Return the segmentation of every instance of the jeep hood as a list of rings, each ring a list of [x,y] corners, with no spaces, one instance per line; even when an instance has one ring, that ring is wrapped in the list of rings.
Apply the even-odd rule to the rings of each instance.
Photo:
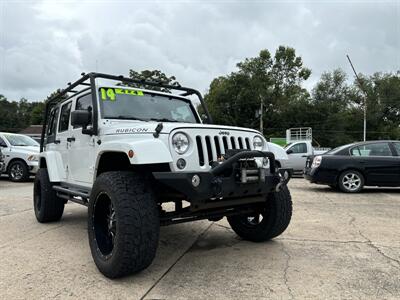
[[[159,134],[168,134],[175,130],[187,128],[212,129],[228,130],[241,131],[252,132],[256,134],[260,134],[257,130],[246,128],[230,126],[209,124],[204,124],[169,122],[152,122],[154,121],[146,122],[138,121],[116,120],[111,121],[107,121],[105,126],[101,130],[101,134],[107,135],[124,134],[137,134],[154,133],[156,128],[159,123],[163,123],[163,128]]]

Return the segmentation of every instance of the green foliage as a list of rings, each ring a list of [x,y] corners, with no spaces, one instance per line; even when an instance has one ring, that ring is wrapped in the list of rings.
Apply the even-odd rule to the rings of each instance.
[[[289,119],[282,119],[282,116],[293,115],[293,109],[298,109],[300,105],[304,104],[309,96],[308,92],[301,86],[302,82],[310,77],[311,71],[303,66],[301,57],[296,56],[295,49],[288,47],[280,46],[272,57],[268,50],[262,50],[256,58],[248,58],[237,64],[238,71],[225,76],[214,79],[210,86],[209,92],[205,96],[205,100],[216,123],[221,124],[258,128],[260,123],[259,112],[261,101],[264,106],[263,120],[264,124],[264,134],[268,136],[282,136],[282,126],[291,126],[282,123]],[[295,117],[301,121],[302,116]]]
[[[273,55],[267,50],[262,50],[257,57],[247,59],[237,64],[238,70],[227,75],[218,77],[211,82],[209,90],[204,97],[215,123],[259,129],[260,122],[259,111],[261,101],[264,107],[264,136],[269,137],[285,136],[285,130],[292,127],[312,127],[315,140],[323,146],[332,147],[361,140],[363,136],[363,108],[365,96],[367,100],[367,139],[400,139],[400,71],[396,73],[376,73],[370,76],[360,74],[361,84],[356,81],[350,82],[345,73],[339,69],[324,73],[311,91],[311,95],[301,86],[311,73],[310,69],[303,66],[303,62],[293,48],[280,46]],[[25,98],[18,101],[10,101],[0,94],[0,131],[18,131],[32,124],[42,124],[45,102],[61,91],[56,90],[44,102],[28,102]],[[146,70],[139,72],[130,69],[128,77],[139,80],[160,82],[171,85],[179,85],[174,76],[169,76],[158,70]],[[145,84],[129,84],[133,87],[151,89],[170,93],[169,89],[149,86]]]
[[[54,96],[58,94],[62,90],[56,90],[47,97],[44,101],[40,102],[28,102],[28,100],[24,98],[21,98],[20,101],[10,101],[4,96],[0,94],[0,131],[17,132],[31,125],[39,125],[43,124],[45,106],[47,101]],[[63,96],[62,98],[66,98],[68,96]]]
[[[324,73],[313,89],[311,95],[302,87],[302,83],[309,78],[311,71],[303,65],[302,59],[297,56],[293,48],[280,46],[272,57],[268,50],[262,50],[257,57],[249,58],[237,64],[238,70],[228,75],[219,77],[213,80],[205,97],[211,114],[217,124],[222,124],[249,127],[258,129],[260,122],[259,111],[261,101],[264,106],[264,136],[269,137],[284,136],[286,129],[293,127],[312,127],[315,140],[322,145],[332,147],[351,142],[362,140],[363,134],[363,117],[364,89],[367,99],[367,139],[400,139],[400,73],[377,73],[371,76],[360,75],[362,87],[357,81],[351,83],[344,72],[339,69]]]
[[[159,70],[145,70],[138,72],[134,70],[130,69],[129,72],[129,78],[146,82],[156,82],[161,83],[166,85],[179,86],[179,82],[177,82],[175,76],[168,76],[164,73]],[[141,83],[137,84],[133,83],[127,83],[125,82],[121,84],[123,85],[138,88],[160,91],[169,93],[170,89],[166,88],[148,85]]]
[[[30,119],[30,124],[34,124],[36,125],[43,124],[44,118],[45,102],[38,102],[34,107],[31,112]]]
[[[41,124],[43,112],[44,103],[40,102],[28,102],[28,100],[23,98],[18,102],[16,101],[10,101],[2,95],[0,95],[0,131],[4,131],[17,132],[22,129],[27,127],[32,124]],[[38,116],[40,113],[40,117]]]

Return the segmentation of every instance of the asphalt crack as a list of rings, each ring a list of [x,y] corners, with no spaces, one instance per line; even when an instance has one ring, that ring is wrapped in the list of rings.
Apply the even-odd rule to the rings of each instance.
[[[386,254],[376,245],[364,234],[363,234],[360,229],[359,232],[360,236],[364,238],[366,240],[365,244],[369,245],[371,247],[376,250],[377,254],[378,253],[389,261],[394,262],[399,266],[395,266],[395,268],[400,269],[400,261]]]
[[[356,218],[348,212],[345,213],[350,217],[350,220],[348,224],[358,231],[359,234],[365,241],[360,242],[371,247],[376,250],[377,254],[378,253],[389,261],[394,262],[399,266],[394,266],[395,268],[400,269],[400,261],[386,254],[375,244],[364,234],[361,231],[356,225],[354,222],[356,221]],[[337,204],[331,199],[325,195],[324,195],[326,199],[327,199],[333,204],[336,206]],[[389,248],[391,247],[386,247]]]
[[[366,240],[365,241],[353,240],[325,240],[307,239],[287,238],[276,238],[275,240],[289,241],[302,242],[307,242],[324,243],[328,243],[347,244],[366,244],[370,243]],[[395,249],[400,248],[400,247],[391,246],[381,245],[380,245],[374,244],[382,248]]]
[[[283,242],[282,244],[282,252],[285,254],[286,258],[285,263],[285,267],[283,271],[283,275],[284,283],[287,289],[291,299],[295,299],[294,298],[293,292],[289,284],[288,277],[288,272],[290,265],[291,256],[290,255],[284,246]]]
[[[190,247],[189,246],[185,252],[180,255],[172,265],[161,275],[159,279],[157,279],[155,283],[146,291],[140,299],[141,300],[145,299],[147,296],[158,284],[173,268],[187,253],[191,251],[191,250],[198,241],[204,236],[214,223],[213,221],[209,226],[207,226],[195,240]]]
[[[225,229],[227,229],[231,231],[233,230],[229,227],[218,223],[214,223],[214,225],[221,227]]]

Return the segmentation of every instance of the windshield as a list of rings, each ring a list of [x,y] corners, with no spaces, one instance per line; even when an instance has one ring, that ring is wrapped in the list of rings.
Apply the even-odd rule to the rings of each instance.
[[[294,143],[289,143],[287,144],[282,148],[286,149]]]
[[[5,135],[5,137],[9,142],[12,146],[39,146],[39,144],[33,139],[27,136],[23,135],[19,135],[7,134],[9,135]]]
[[[100,106],[102,118],[117,119],[129,119],[147,121],[176,122],[197,123],[197,119],[190,103],[178,98],[171,96],[160,95],[148,93],[142,91],[120,88],[107,88],[103,87],[99,89]]]

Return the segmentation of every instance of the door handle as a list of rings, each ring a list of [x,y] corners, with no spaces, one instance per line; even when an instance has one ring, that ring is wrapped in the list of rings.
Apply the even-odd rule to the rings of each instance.
[[[54,144],[60,144],[60,140],[54,140]]]
[[[67,140],[67,142],[74,142],[75,141],[75,137],[68,137]]]
[[[308,155],[302,155],[302,157],[308,157]]]

